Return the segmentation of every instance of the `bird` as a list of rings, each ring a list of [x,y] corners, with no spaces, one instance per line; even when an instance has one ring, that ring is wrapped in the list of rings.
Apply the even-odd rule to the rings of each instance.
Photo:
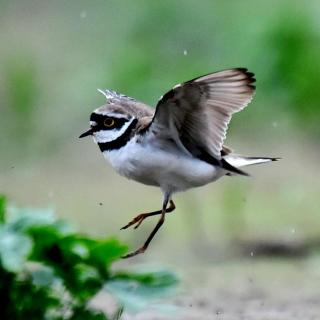
[[[83,133],[79,138],[92,136],[94,141],[98,146],[104,157],[120,175],[146,185],[155,186],[161,189],[163,197],[161,209],[151,212],[139,214],[121,229],[126,229],[132,226],[137,229],[145,219],[152,216],[160,215],[159,220],[143,245],[138,249],[122,257],[129,258],[145,252],[153,238],[165,221],[166,214],[175,210],[176,206],[172,199],[174,194],[188,189],[202,186],[215,181],[224,176],[249,176],[242,168],[246,166],[279,160],[275,157],[259,157],[243,156],[235,153],[228,147],[224,145],[228,125],[233,114],[242,110],[251,102],[255,92],[255,75],[246,68],[231,68],[201,76],[177,85],[160,97],[155,109],[135,99],[108,89],[98,91],[105,96],[107,103],[92,112],[90,118],[90,129]]]

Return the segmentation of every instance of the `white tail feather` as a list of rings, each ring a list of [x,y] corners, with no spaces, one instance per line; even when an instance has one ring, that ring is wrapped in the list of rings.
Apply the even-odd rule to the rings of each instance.
[[[223,157],[228,163],[237,168],[246,166],[258,164],[265,163],[278,160],[280,158],[260,157],[248,157],[235,154],[229,154]]]

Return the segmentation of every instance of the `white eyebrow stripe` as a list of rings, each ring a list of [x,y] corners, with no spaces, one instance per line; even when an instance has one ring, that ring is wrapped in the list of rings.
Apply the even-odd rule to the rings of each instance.
[[[129,118],[124,114],[122,115],[118,113],[106,113],[106,115],[108,115],[110,117],[121,119],[125,119],[129,120],[131,118]]]
[[[121,114],[107,111],[100,111],[97,109],[93,112],[99,115],[104,115],[106,116],[115,118],[120,119],[124,119],[129,120],[128,116],[124,114],[122,116]]]
[[[90,121],[90,126],[96,126],[97,124],[97,122],[95,121]]]

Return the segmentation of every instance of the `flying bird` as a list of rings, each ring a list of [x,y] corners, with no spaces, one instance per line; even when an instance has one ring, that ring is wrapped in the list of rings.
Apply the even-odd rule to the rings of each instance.
[[[176,208],[172,198],[175,193],[184,191],[188,189],[205,185],[227,175],[248,175],[241,167],[278,160],[271,157],[250,157],[234,154],[231,149],[223,145],[229,123],[233,114],[242,110],[250,103],[255,92],[254,75],[245,68],[234,68],[209,74],[178,84],[160,98],[155,109],[130,97],[111,90],[97,90],[105,96],[107,103],[92,112],[90,119],[90,129],[81,135],[80,138],[91,135],[105,157],[119,174],[125,177],[147,185],[156,186],[161,189],[163,196],[162,206],[160,210],[140,214],[121,229],[133,226],[138,227],[149,216],[160,215],[158,222],[143,245],[137,250],[123,257],[128,258],[144,252],[148,247],[153,238],[164,222],[166,213],[171,212]]]

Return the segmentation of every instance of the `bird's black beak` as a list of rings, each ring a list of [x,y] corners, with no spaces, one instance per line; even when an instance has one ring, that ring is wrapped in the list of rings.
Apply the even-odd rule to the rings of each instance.
[[[93,133],[93,128],[90,128],[89,130],[83,133],[78,137],[81,138],[94,134]]]

